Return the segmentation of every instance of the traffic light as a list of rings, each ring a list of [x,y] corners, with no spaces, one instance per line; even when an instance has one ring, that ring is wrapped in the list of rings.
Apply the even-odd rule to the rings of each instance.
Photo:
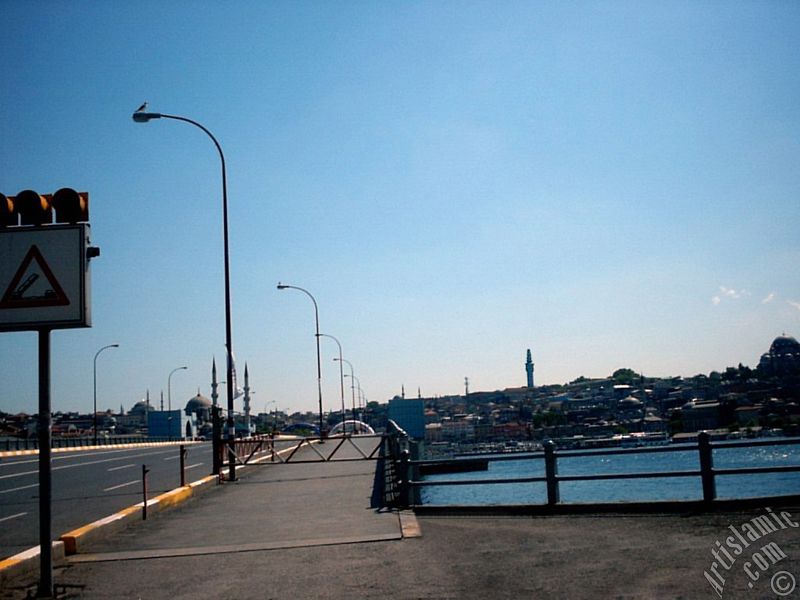
[[[15,196],[6,196],[0,193],[0,228],[31,225],[38,226],[51,224],[88,222],[88,192],[77,192],[70,188],[61,188],[53,194],[40,194],[32,190],[25,190],[20,192]]]

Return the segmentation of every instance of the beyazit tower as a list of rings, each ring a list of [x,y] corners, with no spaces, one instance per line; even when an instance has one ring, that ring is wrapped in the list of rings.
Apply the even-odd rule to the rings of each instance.
[[[531,349],[527,349],[527,357],[525,365],[526,369],[527,379],[527,388],[534,388],[534,364],[532,361]]]

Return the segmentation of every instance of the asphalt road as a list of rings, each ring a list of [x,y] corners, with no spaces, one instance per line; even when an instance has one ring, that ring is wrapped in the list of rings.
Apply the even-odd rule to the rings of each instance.
[[[156,447],[118,448],[69,451],[52,455],[53,496],[52,507],[52,520],[54,537],[142,501],[142,464],[148,467],[148,496],[151,497],[180,486],[179,445],[165,445]],[[38,455],[12,457],[0,457],[0,560],[39,544],[38,485]],[[187,483],[212,473],[211,442],[187,445],[188,453],[185,462]]]

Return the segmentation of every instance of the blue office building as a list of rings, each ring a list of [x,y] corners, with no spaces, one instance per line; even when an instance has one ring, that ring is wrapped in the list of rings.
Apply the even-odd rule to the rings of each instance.
[[[194,415],[190,416],[179,410],[169,411],[153,411],[148,414],[148,436],[156,438],[165,438],[177,440],[184,439],[192,439],[196,434],[196,428]]]

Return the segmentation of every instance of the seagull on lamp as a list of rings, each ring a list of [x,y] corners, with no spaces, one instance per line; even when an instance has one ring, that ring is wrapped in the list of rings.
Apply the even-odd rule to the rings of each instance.
[[[145,112],[147,108],[148,104],[148,102],[146,101],[135,111],[136,113],[141,112]]]

